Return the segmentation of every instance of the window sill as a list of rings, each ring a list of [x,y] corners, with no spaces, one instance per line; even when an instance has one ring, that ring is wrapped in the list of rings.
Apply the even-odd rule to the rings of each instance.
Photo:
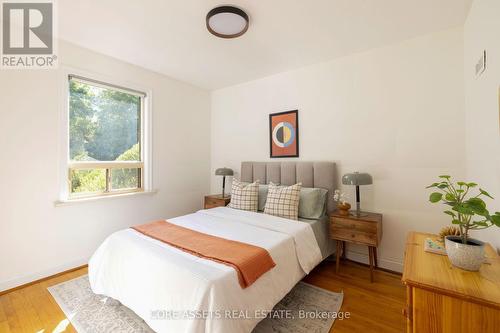
[[[121,193],[109,195],[93,197],[62,200],[55,201],[54,204],[55,207],[66,206],[78,204],[98,201],[105,200],[111,200],[135,196],[152,195],[158,193],[158,190],[148,190],[146,191],[142,191],[125,193]]]

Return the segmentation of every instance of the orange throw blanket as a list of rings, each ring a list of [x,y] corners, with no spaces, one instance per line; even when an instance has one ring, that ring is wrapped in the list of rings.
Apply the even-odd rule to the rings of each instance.
[[[232,267],[237,271],[239,283],[243,289],[248,287],[262,275],[271,269],[276,265],[267,250],[260,247],[236,241],[226,239],[206,234],[176,225],[163,220],[131,227],[135,230],[145,235],[170,245],[184,251],[202,258],[209,259]]]

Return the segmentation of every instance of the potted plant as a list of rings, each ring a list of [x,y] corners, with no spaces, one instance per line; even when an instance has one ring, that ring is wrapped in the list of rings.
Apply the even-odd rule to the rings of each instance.
[[[334,195],[333,198],[336,203],[337,203],[337,207],[339,214],[345,216],[349,216],[350,212],[349,211],[351,207],[351,206],[347,201],[347,195],[339,190],[338,189],[334,191]]]
[[[486,204],[481,197],[493,198],[489,193],[480,188],[476,196],[471,194],[471,190],[478,186],[476,183],[452,182],[450,176],[446,175],[442,175],[439,182],[434,183],[426,188],[436,188],[436,192],[431,193],[429,199],[430,203],[436,203],[440,202],[450,207],[450,209],[443,212],[452,218],[452,224],[457,225],[460,231],[460,236],[445,236],[445,246],[448,257],[453,265],[466,270],[473,271],[478,271],[484,260],[484,243],[478,240],[469,237],[470,230],[479,230],[486,229],[494,225],[500,228],[500,212],[490,214],[486,207]]]

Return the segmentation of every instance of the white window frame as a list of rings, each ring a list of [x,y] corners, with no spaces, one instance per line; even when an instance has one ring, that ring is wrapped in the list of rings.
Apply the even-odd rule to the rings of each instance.
[[[59,169],[60,180],[59,191],[60,195],[56,205],[61,203],[91,200],[124,195],[154,192],[152,185],[152,149],[151,116],[152,94],[151,90],[129,82],[114,79],[93,73],[86,72],[71,68],[63,68],[61,78],[62,83],[61,92],[62,96],[61,115],[61,123],[62,125],[60,149],[61,161]],[[83,81],[87,81],[92,84],[123,91],[129,93],[134,91],[143,94],[141,112],[141,162],[130,161],[108,162],[72,162],[69,158],[69,103],[70,99],[69,92],[69,87],[70,77],[75,77]],[[94,168],[112,169],[113,168],[142,168],[140,188],[102,192],[94,194],[82,196],[71,195],[70,190],[70,168],[77,169]]]

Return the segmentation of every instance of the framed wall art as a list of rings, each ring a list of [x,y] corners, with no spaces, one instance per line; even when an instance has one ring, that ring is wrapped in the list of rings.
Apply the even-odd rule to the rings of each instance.
[[[298,114],[298,110],[297,110],[283,112],[270,114],[269,117],[270,143],[270,158],[299,157],[299,137]]]

